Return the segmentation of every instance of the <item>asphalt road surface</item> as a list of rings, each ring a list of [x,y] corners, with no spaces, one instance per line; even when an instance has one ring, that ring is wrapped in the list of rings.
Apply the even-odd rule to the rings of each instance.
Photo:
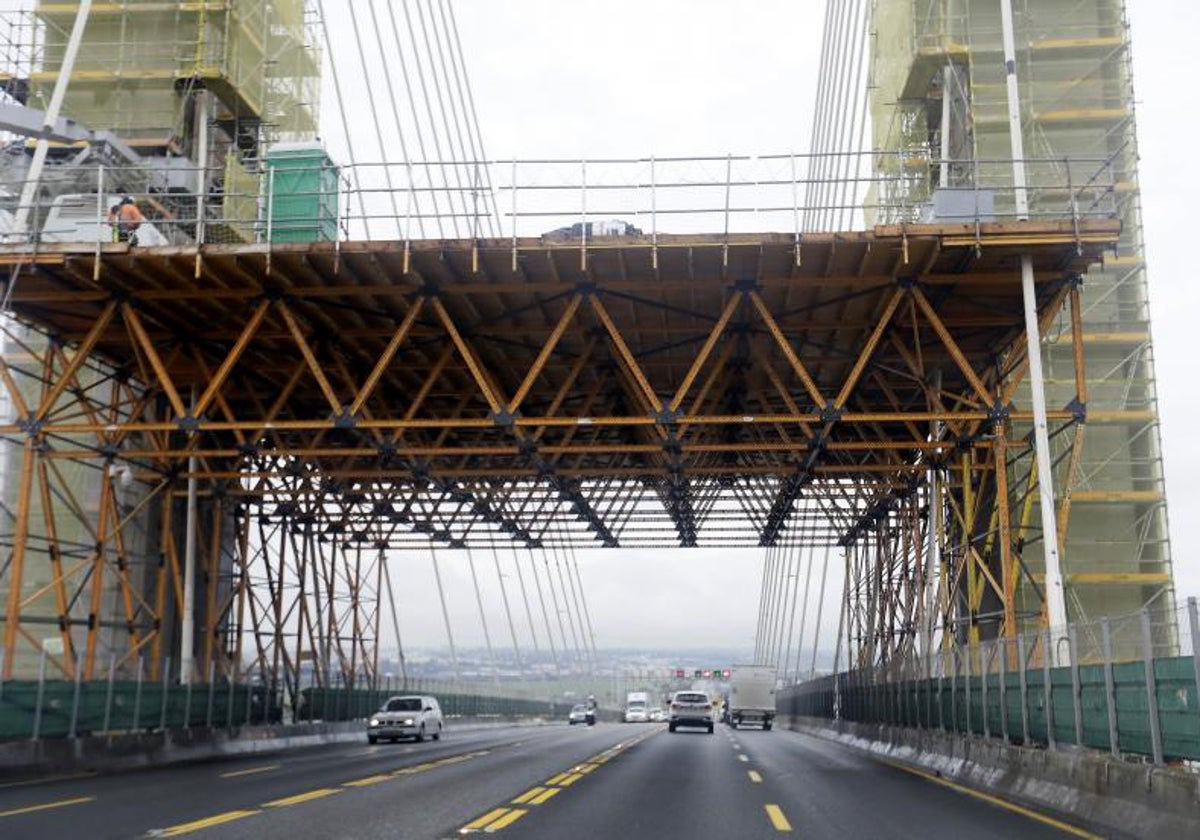
[[[389,744],[345,744],[132,772],[0,784],[0,839],[192,837],[205,838],[452,838],[474,833],[549,840],[607,840],[800,837],[805,838],[973,838],[1052,838],[1096,836],[1048,817],[879,761],[839,745],[789,731],[732,730],[720,725],[713,736],[699,729],[668,733],[662,724],[449,730],[440,742]]]

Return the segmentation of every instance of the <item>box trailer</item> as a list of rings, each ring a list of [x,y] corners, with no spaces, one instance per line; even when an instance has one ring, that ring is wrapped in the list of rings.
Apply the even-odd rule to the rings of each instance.
[[[728,713],[729,724],[738,729],[742,724],[760,725],[763,730],[770,730],[776,711],[776,688],[777,674],[775,666],[767,665],[736,665],[731,668]]]

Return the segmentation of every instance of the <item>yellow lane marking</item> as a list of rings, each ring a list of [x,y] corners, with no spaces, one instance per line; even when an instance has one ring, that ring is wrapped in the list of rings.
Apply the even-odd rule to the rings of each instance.
[[[531,789],[523,794],[512,800],[512,804],[525,804],[536,797],[545,792],[547,788],[538,786]]]
[[[52,809],[90,802],[95,800],[95,796],[88,796],[24,807],[0,812],[0,817],[6,817],[39,811]]]
[[[159,831],[151,832],[156,837],[173,837],[191,833],[199,830],[262,813],[258,810],[239,810],[224,813],[187,823],[177,825]]]
[[[484,829],[487,833],[491,833],[501,829],[511,824],[526,814],[527,811],[520,809],[513,809],[490,824]]]
[[[1022,815],[1072,835],[1090,840],[1102,840],[1102,835],[1098,835],[1072,825],[1005,800],[937,776],[927,772],[898,763],[881,759],[875,759],[879,762],[967,795]]]
[[[559,783],[560,787],[568,787],[570,786],[583,777],[582,774],[572,773],[565,778]]]
[[[597,765],[593,763],[583,763],[574,768],[577,772],[585,774],[590,773],[597,769]]]
[[[547,780],[545,784],[550,785],[556,785],[562,782],[566,778],[571,774],[567,773],[560,773],[555,776]]]
[[[219,774],[220,778],[234,778],[242,776],[260,773],[277,769],[282,765],[276,764],[223,773]]]
[[[60,781],[73,780],[92,777],[96,775],[96,771],[88,771],[80,773],[41,777],[10,782],[0,784],[0,789],[23,786],[27,786]]]
[[[529,804],[538,805],[542,804],[561,791],[561,788],[546,788],[542,794],[529,801]]]
[[[375,775],[360,779],[346,782],[342,786],[363,787],[390,780],[393,777],[389,775]]]
[[[744,754],[739,754],[738,756],[738,760],[742,762],[748,762],[749,760],[748,756]]]
[[[511,810],[507,808],[498,808],[480,817],[464,826],[460,831],[462,833],[479,830],[487,826],[494,821],[504,816]]]
[[[769,818],[776,830],[782,832],[788,832],[792,831],[792,826],[777,804],[766,804],[764,807]]]
[[[747,772],[751,781],[755,783],[762,783],[762,777],[757,771],[751,770]]]
[[[341,792],[340,789],[328,788],[315,790],[276,800],[265,803],[263,807],[285,807],[306,802],[336,794]]]

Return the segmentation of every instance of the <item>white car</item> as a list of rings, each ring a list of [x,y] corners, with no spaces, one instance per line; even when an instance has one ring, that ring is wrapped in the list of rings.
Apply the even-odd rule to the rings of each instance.
[[[570,725],[574,725],[578,723],[587,723],[587,706],[584,704],[575,704],[569,712],[568,718]]]
[[[418,742],[423,742],[427,736],[439,741],[443,730],[443,717],[438,701],[433,696],[392,696],[368,721],[368,740],[372,745],[383,739],[394,741],[409,736]]]
[[[667,720],[666,712],[660,707],[654,707],[649,710],[648,717],[650,722],[663,722]]]
[[[670,732],[675,732],[678,726],[703,727],[712,735],[714,728],[713,704],[706,692],[697,690],[684,690],[673,693],[669,706],[668,728]]]
[[[630,705],[626,710],[624,714],[624,721],[627,723],[646,723],[649,719],[648,713],[645,705]]]

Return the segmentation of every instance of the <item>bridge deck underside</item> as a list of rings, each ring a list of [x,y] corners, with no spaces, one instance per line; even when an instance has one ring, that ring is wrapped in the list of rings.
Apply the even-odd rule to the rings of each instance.
[[[6,436],[36,434],[52,458],[129,460],[135,479],[150,486],[196,475],[204,492],[235,500],[267,521],[290,517],[339,539],[383,545],[515,543],[637,546],[770,544],[799,535],[807,542],[845,542],[889,501],[912,493],[930,464],[964,443],[983,446],[997,416],[1027,421],[1030,408],[1013,404],[1014,380],[1022,379],[1025,342],[1019,257],[1033,255],[1042,323],[1059,316],[1073,279],[1116,243],[1116,223],[1029,223],[892,227],[833,235],[659,236],[579,242],[520,240],[318,243],[297,245],[127,249],[123,244],[90,248],[0,252],[0,263],[22,264],[11,297],[15,315],[68,346]],[[78,354],[90,365],[114,396],[106,409],[81,410]],[[1070,420],[1070,408],[1052,405],[1052,419]]]

